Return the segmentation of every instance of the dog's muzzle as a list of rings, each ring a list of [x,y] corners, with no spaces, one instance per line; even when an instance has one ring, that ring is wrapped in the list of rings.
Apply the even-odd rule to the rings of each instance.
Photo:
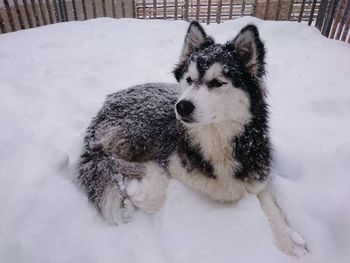
[[[195,107],[193,103],[189,101],[185,100],[180,100],[176,105],[176,109],[177,113],[181,116],[181,120],[185,121],[186,122],[190,122],[192,121],[190,116],[193,112]]]

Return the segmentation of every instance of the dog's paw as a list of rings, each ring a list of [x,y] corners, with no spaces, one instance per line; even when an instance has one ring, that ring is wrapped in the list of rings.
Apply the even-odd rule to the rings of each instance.
[[[105,220],[111,224],[118,224],[116,225],[127,223],[130,221],[135,211],[135,208],[131,201],[121,195],[118,185],[109,185],[105,190],[101,198],[100,205],[101,212]]]
[[[288,233],[288,234],[278,240],[278,245],[282,251],[289,255],[294,257],[296,258],[300,258],[304,256],[308,253],[308,251],[305,240],[301,237],[299,233],[290,229],[289,228]]]
[[[148,163],[146,166],[146,172],[145,177],[141,180],[131,180],[128,185],[126,191],[132,202],[135,206],[149,213],[154,213],[159,210],[165,201],[167,185],[168,185],[168,179],[163,170],[157,164],[153,163]]]

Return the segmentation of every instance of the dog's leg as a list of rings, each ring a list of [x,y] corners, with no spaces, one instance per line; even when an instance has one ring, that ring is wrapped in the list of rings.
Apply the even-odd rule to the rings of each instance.
[[[149,213],[154,213],[160,209],[163,204],[165,200],[167,187],[169,178],[165,173],[164,169],[160,167],[157,163],[153,162],[148,162],[144,165],[146,166],[146,171],[144,177],[140,180],[133,180],[128,184],[127,189],[127,193],[130,199],[135,206]]]
[[[270,223],[277,242],[277,246],[283,251],[287,254],[296,257],[300,257],[306,254],[307,252],[306,244],[302,237],[296,232],[291,229],[288,225],[285,218],[276,203],[269,191],[266,189],[257,194],[257,196],[260,202],[262,209],[267,217]]]

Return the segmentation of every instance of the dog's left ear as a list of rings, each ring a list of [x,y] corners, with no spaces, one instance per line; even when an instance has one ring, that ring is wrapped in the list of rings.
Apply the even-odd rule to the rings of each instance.
[[[261,41],[257,27],[255,25],[249,24],[242,29],[238,34],[233,41],[228,43],[229,47],[238,55],[239,60],[241,60],[251,74],[256,78],[260,78],[264,75],[265,71],[265,50],[263,42]]]

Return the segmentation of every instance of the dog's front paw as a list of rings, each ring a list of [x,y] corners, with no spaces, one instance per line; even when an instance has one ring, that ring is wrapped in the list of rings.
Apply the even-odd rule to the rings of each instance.
[[[168,177],[164,173],[163,169],[156,164],[152,163],[148,163],[145,168],[147,168],[145,177],[141,181],[137,180],[131,180],[129,183],[126,191],[132,202],[135,206],[149,213],[154,213],[159,210],[165,201],[167,185],[168,185]]]
[[[100,205],[101,212],[103,216],[106,221],[112,224],[121,224],[128,223],[131,219],[135,211],[135,207],[130,200],[121,195],[119,188],[117,185],[112,184],[106,188],[101,198]]]
[[[299,233],[290,229],[289,229],[287,234],[279,239],[278,241],[278,245],[282,251],[291,256],[298,258],[300,258],[304,256],[308,253],[308,251],[305,240],[301,237]]]

